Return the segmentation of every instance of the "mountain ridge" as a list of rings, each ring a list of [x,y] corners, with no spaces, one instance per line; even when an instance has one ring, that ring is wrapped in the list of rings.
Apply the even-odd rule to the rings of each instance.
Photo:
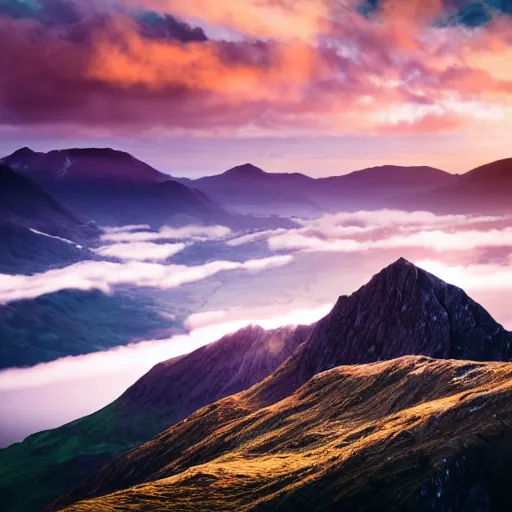
[[[317,374],[290,396],[270,407],[263,407],[243,394],[229,397],[199,410],[187,419],[103,468],[73,492],[54,501],[46,510],[87,511],[94,510],[127,511],[138,504],[158,510],[184,510],[299,511],[334,511],[342,508],[359,512],[371,510],[421,512],[432,510],[504,512],[512,503],[512,495],[507,490],[505,471],[512,465],[512,426],[505,420],[512,415],[512,364],[432,359],[418,356],[406,356],[389,361],[351,366],[342,366]]]
[[[317,373],[342,364],[361,364],[408,355],[422,355],[447,359],[498,360],[509,360],[512,356],[512,334],[492,319],[488,312],[475,302],[462,290],[417,267],[403,257],[377,273],[367,284],[349,296],[341,296],[329,314],[317,322],[306,343],[270,377],[256,386],[254,392],[266,397],[266,403],[272,403],[284,397]]]
[[[291,343],[281,343],[277,346],[290,347],[281,352],[282,362],[279,367],[279,357],[262,372],[252,374],[261,381],[234,398],[225,398],[233,410],[219,409],[219,413],[236,416],[240,400],[257,408],[271,406],[291,395],[317,373],[339,365],[357,362],[371,363],[385,357],[394,358],[404,354],[447,357],[474,355],[483,358],[508,359],[512,334],[495,322],[485,310],[475,303],[461,290],[445,283],[403,259],[399,259],[376,275],[370,282],[349,296],[340,298],[330,313],[314,325],[303,327],[302,335]],[[244,375],[239,371],[246,355],[250,353],[251,339],[261,339],[257,347],[263,347],[276,331],[265,331],[260,328],[248,328],[227,336],[213,344],[176,360],[158,365],[141,379],[117,402],[93,415],[56,430],[32,436],[23,443],[0,452],[0,462],[11,468],[19,463],[25,468],[33,466],[43,473],[31,474],[36,479],[47,473],[61,476],[69,487],[77,483],[76,460],[85,459],[89,462],[79,476],[85,476],[113,457],[146,440],[157,432],[143,432],[140,427],[153,426],[155,430],[175,423],[198,407],[219,398],[219,393],[237,392],[230,384],[229,376]],[[15,492],[17,479],[5,475],[4,480],[8,492]],[[442,312],[438,297],[449,299],[450,314]],[[453,340],[468,346],[449,348],[453,330]],[[74,452],[60,453],[60,446],[74,446]],[[32,481],[33,495],[37,497],[37,481]],[[238,380],[241,387],[246,388],[252,382]],[[197,375],[212,377],[198,383]],[[180,410],[180,403],[190,405],[188,410]],[[440,318],[428,326],[433,315]],[[349,349],[354,346],[359,349],[353,355]],[[283,327],[284,339],[290,339]],[[464,333],[468,321],[471,329]],[[263,349],[262,354],[267,357],[268,349]],[[192,398],[196,389],[199,397]]]

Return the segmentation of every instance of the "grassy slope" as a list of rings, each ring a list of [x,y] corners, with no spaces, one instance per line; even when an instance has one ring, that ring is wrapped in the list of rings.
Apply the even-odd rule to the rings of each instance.
[[[33,435],[21,443],[0,451],[0,501],[18,512],[38,511],[52,498],[75,487],[83,478],[97,470],[106,462],[153,437],[159,432],[181,420],[203,405],[248,387],[274,371],[306,337],[311,328],[303,326],[266,331],[258,327],[248,327],[224,337],[209,346],[203,347],[185,356],[176,358],[156,366],[136,383],[114,403],[98,412],[57,429]],[[30,494],[23,493],[28,484],[32,490]]]
[[[29,437],[22,443],[18,443],[0,452],[0,498],[7,511],[25,512],[38,511],[55,496],[70,488],[99,467],[156,434],[172,422],[168,414],[162,414],[158,411],[146,411],[145,415],[138,417],[134,415],[127,418],[118,412],[116,402],[94,414],[53,430],[39,433]]]
[[[68,507],[67,511],[198,510],[336,510],[341,506],[347,510],[426,510],[433,505],[442,510],[442,501],[460,490],[459,510],[481,510],[465,500],[479,500],[484,491],[486,475],[497,481],[509,471],[493,474],[493,467],[511,468],[512,364],[433,360],[423,357],[405,357],[393,361],[367,365],[339,367],[315,376],[291,396],[269,407],[259,408],[257,397],[246,393],[238,394],[201,409],[185,420],[107,466],[66,499],[70,502],[88,496],[103,496]],[[454,487],[449,475],[475,471],[484,490],[463,479]],[[483,454],[472,467],[469,463],[477,452]],[[60,509],[65,499],[53,508]]]

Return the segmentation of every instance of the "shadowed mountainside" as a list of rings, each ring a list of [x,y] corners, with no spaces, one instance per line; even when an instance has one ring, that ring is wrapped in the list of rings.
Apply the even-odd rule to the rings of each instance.
[[[91,239],[99,234],[97,228],[87,221],[78,217],[29,179],[16,173],[8,166],[0,163],[0,216],[2,224],[8,223],[26,228],[40,231],[53,236],[68,238],[77,243]]]
[[[110,225],[145,223],[158,226],[168,223],[175,224],[185,224],[195,221],[213,223],[225,218],[227,214],[203,193],[172,180],[170,176],[163,174],[127,153],[107,148],[94,148],[57,150],[46,153],[37,153],[25,147],[1,160],[18,172],[32,179],[77,211],[99,223]]]
[[[109,148],[76,148],[50,151],[46,153],[33,151],[26,147],[18,150],[3,159],[3,162],[10,166],[15,170],[37,182],[50,183],[54,182],[87,184],[91,182],[122,184],[145,185],[158,183],[168,180],[169,176],[162,173],[127,153]]]
[[[59,428],[30,436],[24,441],[0,451],[0,498],[3,505],[18,512],[38,510],[53,497],[74,487],[80,480],[120,454],[146,441],[162,430],[181,420],[198,408],[233,393],[239,392],[272,373],[306,338],[311,327],[290,327],[266,331],[259,327],[248,327],[180,358],[176,358],[156,366],[123,394],[118,400],[96,413]],[[28,484],[32,490],[29,494],[23,491]]]
[[[28,274],[45,271],[53,267],[62,267],[76,262],[86,258],[91,259],[95,256],[83,247],[82,248],[73,243],[35,232],[19,224],[4,220],[0,222],[0,244],[2,248],[0,252],[0,273],[13,274]],[[37,258],[33,258],[36,253]]]
[[[35,152],[28,148],[23,148],[0,160],[20,173],[32,179],[76,211],[98,223],[105,225],[149,224],[155,228],[163,225],[212,224],[222,224],[234,228],[257,228],[292,227],[294,223],[286,219],[262,218],[249,215],[230,214],[225,211],[222,205],[213,200],[203,191],[199,190],[188,180],[177,180],[166,174],[161,173],[128,153],[107,148],[79,148],[56,150],[45,153]]]
[[[56,501],[48,510],[56,510],[79,499],[99,497],[64,508],[69,512],[153,510],[240,511],[336,511],[401,511],[504,512],[512,507],[512,493],[508,484],[512,462],[512,363],[481,363],[408,356],[390,361],[356,366],[342,366],[316,375],[289,397],[269,407],[262,407],[255,393],[243,393],[229,397],[199,410],[185,420],[105,467],[72,493]]]
[[[40,296],[34,299],[21,300],[0,306],[0,368],[31,366],[38,363],[47,362],[63,357],[80,355],[125,345],[139,341],[169,336],[177,324],[162,314],[164,307],[153,299],[141,293],[122,291],[107,295],[100,291],[63,290],[58,292]]]
[[[409,209],[426,209],[441,213],[468,213],[509,214],[511,209],[512,187],[512,158],[489,163],[474,169],[462,175],[456,183],[415,196],[400,198],[396,205]]]

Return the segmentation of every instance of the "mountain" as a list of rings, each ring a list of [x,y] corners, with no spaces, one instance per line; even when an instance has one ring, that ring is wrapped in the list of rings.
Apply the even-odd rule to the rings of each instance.
[[[38,153],[25,147],[2,159],[4,163],[43,186],[49,191],[76,211],[99,223],[110,225],[133,224],[147,223],[157,227],[166,224],[215,223],[226,219],[226,213],[203,193],[172,180],[170,176],[161,173],[127,153],[106,148],[69,149]]]
[[[80,355],[124,345],[138,341],[169,336],[176,326],[176,322],[170,320],[160,313],[165,312],[164,305],[142,294],[130,292],[119,292],[109,295],[96,291],[65,290],[31,299],[14,302],[0,306],[0,368],[29,366],[63,357]]]
[[[512,460],[512,364],[442,360],[408,356],[390,361],[354,366],[341,366],[316,375],[290,396],[271,407],[262,407],[255,395],[237,394],[205,407],[150,441],[104,467],[72,493],[55,501],[47,510],[86,511],[176,510],[215,511],[339,511],[426,512],[431,510],[458,512],[504,512],[512,507],[512,493],[508,484]]]
[[[266,331],[258,327],[248,327],[186,355],[157,365],[112,404],[92,415],[73,422],[60,428],[30,436],[24,441],[0,451],[0,498],[3,506],[18,512],[37,511],[53,497],[76,486],[80,480],[120,454],[146,441],[159,432],[181,420],[198,408],[228,395],[245,389],[269,375],[306,339],[311,327],[291,327]],[[23,492],[27,485],[32,489],[30,493]]]
[[[394,197],[406,194],[417,194],[458,182],[458,177],[435,168],[422,166],[416,167],[385,166],[366,169],[341,176],[315,179],[299,173],[288,174],[268,173],[252,164],[248,163],[233,168],[220,175],[206,177],[195,180],[180,180],[185,184],[198,188],[214,199],[236,211],[247,213],[264,214],[274,213],[287,215],[314,216],[326,211],[348,211],[394,207]]]
[[[412,196],[442,187],[458,183],[460,177],[435,168],[424,166],[405,166],[385,165],[353,172],[347,175],[324,178],[318,180],[318,193],[323,198],[324,204],[334,211],[340,211],[375,210],[385,208],[397,208],[397,196]]]
[[[416,209],[421,208],[442,213],[462,212],[473,213],[509,213],[512,194],[512,158],[490,163],[472,170],[462,175],[455,184],[443,187],[412,197],[408,197],[400,199],[400,205],[409,209]]]
[[[30,274],[45,271],[52,267],[62,267],[79,261],[86,258],[93,258],[94,254],[90,252],[85,248],[75,243],[59,237],[51,236],[6,220],[0,220],[0,244],[2,248],[0,252],[0,274]],[[37,258],[33,258],[36,253]]]
[[[368,283],[349,297],[341,297],[328,315],[313,326],[267,331],[257,328],[241,330],[187,356],[158,365],[125,393],[120,399],[101,411],[55,430],[31,436],[23,442],[0,452],[0,467],[9,468],[9,474],[0,474],[0,495],[5,503],[14,503],[18,510],[34,510],[34,505],[74,486],[79,480],[116,456],[145,441],[163,429],[180,421],[199,407],[254,385],[244,395],[244,401],[261,407],[275,404],[293,393],[317,373],[343,364],[366,363],[408,355],[499,360],[509,360],[512,335],[495,322],[486,311],[468,297],[462,290],[447,284],[401,258],[379,273]],[[20,501],[21,492],[28,484],[33,491],[26,501]],[[201,439],[208,430],[207,424],[195,432]],[[232,413],[221,407],[218,412],[229,418]],[[262,423],[261,428],[265,431],[271,424]],[[238,403],[236,398],[226,403]]]
[[[73,183],[87,185],[91,183],[105,183],[139,185],[145,185],[158,183],[168,180],[169,176],[161,173],[147,164],[135,158],[128,153],[107,148],[76,148],[50,151],[46,153],[33,151],[25,146],[4,158],[3,162],[15,170],[37,182],[48,183]]]
[[[70,239],[75,242],[79,242],[93,238],[98,234],[98,230],[89,222],[78,217],[47,193],[40,187],[27,178],[18,174],[6,165],[0,163],[0,217],[3,224],[8,223],[43,232],[48,235],[61,237]]]
[[[291,214],[305,216],[318,215],[322,213],[323,209],[314,203],[314,198],[310,196],[310,185],[314,183],[314,179],[301,174],[276,174],[268,173],[249,163],[234,167],[222,174],[214,176],[209,176],[195,180],[187,180],[182,182],[201,190],[217,201],[235,211],[241,213],[287,215]]]
[[[478,361],[509,361],[512,357],[512,333],[508,332],[462,290],[443,281],[401,258],[374,276],[367,284],[350,296],[341,296],[331,312],[316,324],[308,340],[276,373],[273,378],[261,383],[261,389],[255,391],[268,402],[272,403],[291,393],[315,374],[340,365],[366,363],[409,355],[422,355],[446,359],[468,359]]]

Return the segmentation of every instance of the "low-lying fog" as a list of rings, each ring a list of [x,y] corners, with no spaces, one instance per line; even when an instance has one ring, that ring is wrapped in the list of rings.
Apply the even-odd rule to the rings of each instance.
[[[201,228],[191,226],[179,232],[168,227],[154,233],[144,226],[120,228],[105,233],[104,246],[96,250],[101,260],[89,261],[31,276],[0,275],[0,301],[5,303],[22,298],[28,299],[63,289],[98,289],[106,293],[119,287],[141,287],[172,303],[186,304],[189,314],[185,326],[189,333],[164,340],[152,340],[99,353],[66,358],[24,369],[10,369],[0,372],[0,446],[6,446],[40,430],[55,427],[101,408],[113,400],[157,362],[191,351],[249,323],[258,323],[268,328],[291,323],[310,323],[324,316],[340,295],[353,292],[382,268],[402,256],[449,282],[461,287],[507,328],[512,329],[512,311],[509,306],[512,293],[512,219],[507,217],[480,217],[459,215],[439,216],[423,212],[412,213],[386,211],[331,215],[312,221],[301,221],[297,228],[254,233],[232,233],[225,227]],[[201,243],[201,257],[188,265],[185,256]],[[209,256],[208,244],[216,248]]]

